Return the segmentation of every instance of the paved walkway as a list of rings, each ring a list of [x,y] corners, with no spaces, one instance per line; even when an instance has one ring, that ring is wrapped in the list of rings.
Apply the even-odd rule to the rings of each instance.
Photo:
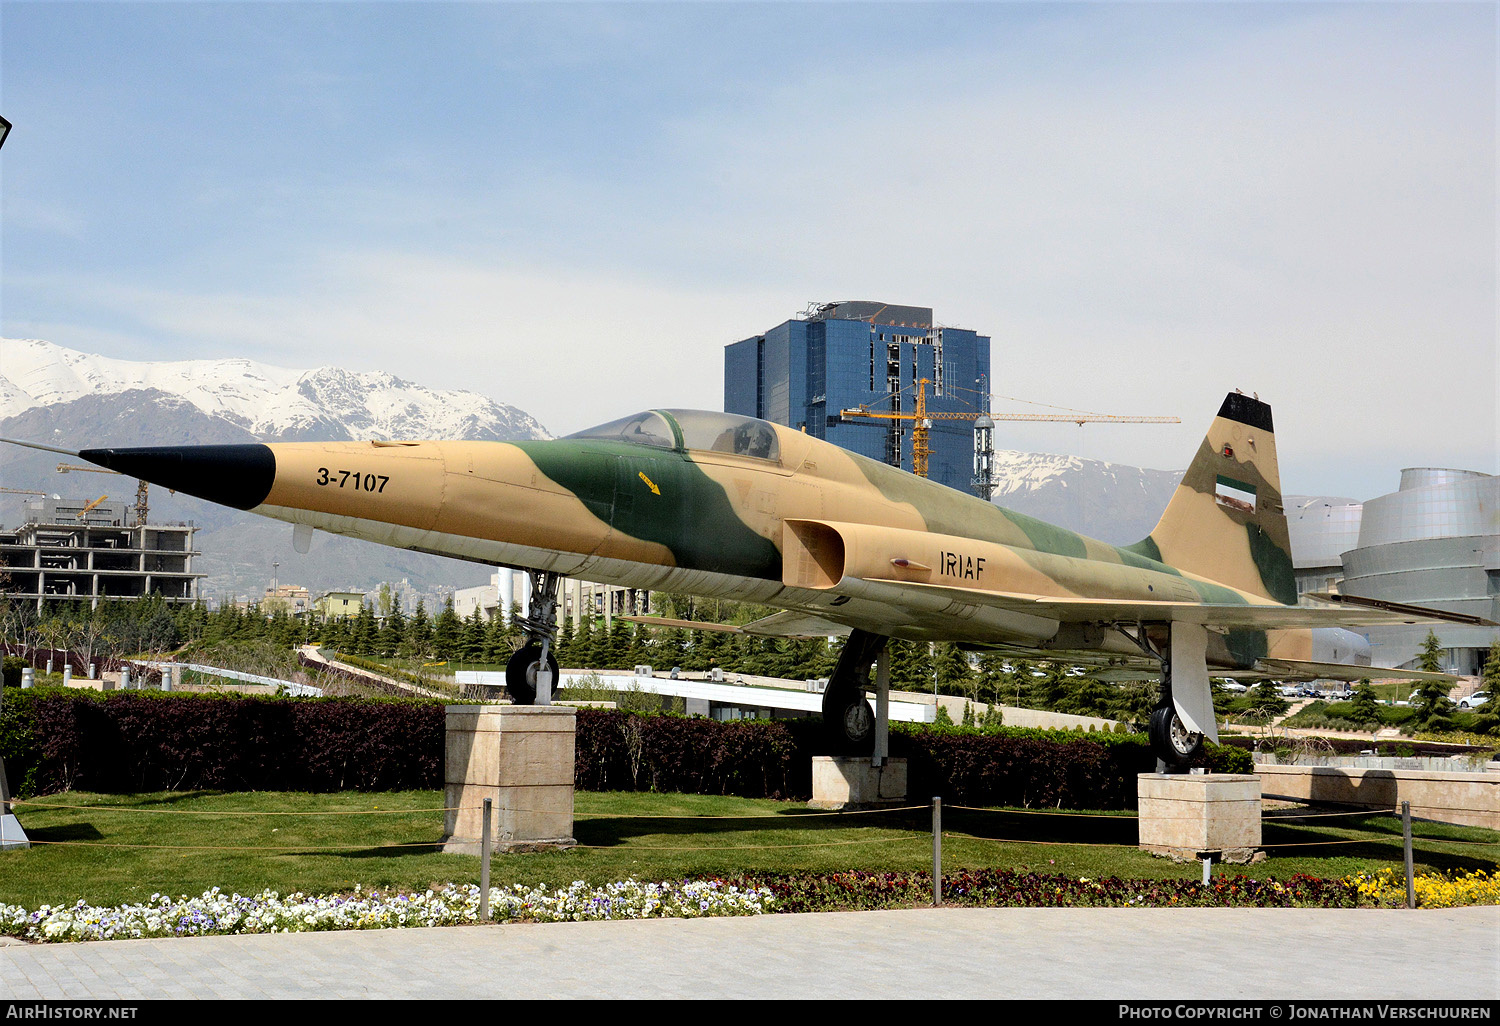
[[[1157,1001],[1334,999],[1500,1000],[1500,907],[1417,911],[1210,909],[927,909],[698,920],[490,926],[289,935],[0,946],[0,999],[305,998],[1092,998]]]

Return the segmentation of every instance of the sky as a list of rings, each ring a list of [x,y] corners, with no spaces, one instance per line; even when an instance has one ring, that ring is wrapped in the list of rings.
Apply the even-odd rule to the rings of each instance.
[[[530,412],[559,435],[645,407],[723,408],[723,346],[793,318],[811,302],[862,299],[933,307],[938,321],[992,336],[992,388],[1033,402],[1111,413],[1180,416],[1181,426],[1000,424],[996,445],[1181,470],[1227,391],[1241,387],[1274,405],[1284,491],[1368,498],[1395,489],[1401,467],[1439,465],[1500,473],[1496,400],[1496,6],[1491,4],[675,3],[0,3],[0,113],[15,125],[0,157],[0,333],[131,360],[243,357],[282,366],[384,370],[435,388],[472,388]]]

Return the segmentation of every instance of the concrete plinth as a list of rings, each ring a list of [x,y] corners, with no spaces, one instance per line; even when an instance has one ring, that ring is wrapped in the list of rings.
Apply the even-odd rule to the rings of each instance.
[[[1411,802],[1411,813],[1415,818],[1490,829],[1500,829],[1500,775],[1490,772],[1450,772],[1428,769],[1345,768],[1326,766],[1288,766],[1257,764],[1257,770],[1268,793],[1316,803],[1331,803],[1385,810],[1398,810],[1402,801]]]
[[[882,766],[872,767],[870,757],[815,756],[812,760],[812,800],[808,803],[812,808],[829,809],[856,808],[900,803],[906,801],[908,775],[906,758],[887,758]]]
[[[491,839],[495,851],[543,850],[572,845],[576,709],[566,706],[451,705],[447,707],[445,771],[445,853],[480,854],[483,799],[493,799]]]
[[[1239,852],[1257,848],[1261,842],[1261,793],[1259,776],[1246,774],[1141,774],[1138,778],[1138,811],[1139,847],[1148,851],[1193,859],[1205,853]]]
[[[29,849],[30,845],[27,836],[14,815],[6,814],[0,817],[0,851],[15,849]]]

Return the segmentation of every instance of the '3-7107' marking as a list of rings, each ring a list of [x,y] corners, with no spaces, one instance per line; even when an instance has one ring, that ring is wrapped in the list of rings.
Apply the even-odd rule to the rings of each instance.
[[[319,468],[316,483],[321,486],[351,487],[355,490],[382,493],[389,480],[389,476],[366,473],[362,475],[358,471],[340,470],[331,470],[327,468]]]

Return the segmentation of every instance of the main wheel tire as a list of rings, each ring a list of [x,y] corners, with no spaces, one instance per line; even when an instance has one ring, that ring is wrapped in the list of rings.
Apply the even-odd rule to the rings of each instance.
[[[535,705],[537,689],[537,674],[541,659],[541,644],[530,643],[517,650],[508,662],[506,672],[506,690],[515,705]],[[560,679],[558,661],[549,650],[548,663],[552,679],[552,694],[556,693]]]
[[[823,705],[824,728],[833,754],[848,755],[864,755],[873,753],[876,721],[874,712],[861,689],[854,687],[831,687],[824,692]]]
[[[1203,748],[1204,738],[1202,733],[1189,731],[1178,715],[1173,704],[1169,701],[1156,707],[1151,716],[1149,734],[1153,752],[1165,763],[1174,767],[1187,766]]]

